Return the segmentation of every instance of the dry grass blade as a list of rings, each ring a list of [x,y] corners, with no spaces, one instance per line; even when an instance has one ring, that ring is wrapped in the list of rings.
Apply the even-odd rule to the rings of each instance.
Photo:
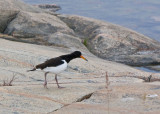
[[[110,113],[110,97],[111,93],[109,93],[113,90],[109,89],[109,85],[110,85],[108,73],[106,71],[105,79],[106,77],[106,83],[107,95],[108,108],[108,114]]]
[[[6,84],[5,80],[4,79],[2,86],[5,86]]]
[[[106,81],[106,88],[108,89],[109,84],[110,85],[108,73],[106,71],[106,77],[105,75]]]
[[[9,81],[8,86],[12,86],[12,83],[15,79],[15,75],[13,75],[12,79]]]
[[[13,77],[12,78],[9,82],[7,80],[7,82],[4,80],[2,85],[0,85],[1,86],[12,86],[13,81],[17,78],[14,77],[17,75],[13,73]]]

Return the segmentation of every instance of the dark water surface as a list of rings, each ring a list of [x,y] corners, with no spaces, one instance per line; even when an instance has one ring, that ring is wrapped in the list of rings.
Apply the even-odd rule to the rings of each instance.
[[[116,24],[132,29],[149,37],[158,41],[160,41],[160,0],[22,0],[25,2],[31,4],[56,4],[61,6],[62,10],[59,11],[59,13],[70,14],[74,14],[83,16],[90,17],[97,19],[102,20]]]
[[[160,73],[160,71],[158,71],[146,68],[147,67],[134,67],[137,69],[142,70],[147,72],[156,73]]]

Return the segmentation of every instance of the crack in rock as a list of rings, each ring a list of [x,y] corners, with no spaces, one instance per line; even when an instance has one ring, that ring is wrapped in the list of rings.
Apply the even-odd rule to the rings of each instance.
[[[87,94],[83,96],[74,102],[73,103],[64,105],[64,106],[53,111],[48,113],[49,114],[57,111],[65,107],[77,102],[82,102],[82,101],[90,98],[94,92]]]
[[[77,102],[82,102],[84,100],[88,99],[92,96],[93,92],[91,93],[90,93],[86,95],[83,96],[76,101]]]
[[[7,24],[3,31],[1,32],[4,34],[6,34],[7,28],[11,22],[15,19],[16,19],[16,18],[20,11],[16,11],[18,12],[15,12],[15,14],[11,15],[6,23]]]

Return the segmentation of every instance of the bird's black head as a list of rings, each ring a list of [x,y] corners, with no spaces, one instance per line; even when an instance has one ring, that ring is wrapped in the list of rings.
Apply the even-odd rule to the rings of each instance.
[[[81,58],[87,61],[89,61],[87,59],[83,57],[81,52],[80,51],[76,51],[70,54],[60,56],[61,58],[67,61],[67,63],[71,62],[69,61],[76,58]]]
[[[87,61],[89,61],[87,59],[83,57],[81,52],[80,51],[76,51],[70,54],[75,58],[81,58]]]
[[[80,51],[75,51],[72,53],[70,54],[75,58],[80,58],[81,54],[82,55]]]

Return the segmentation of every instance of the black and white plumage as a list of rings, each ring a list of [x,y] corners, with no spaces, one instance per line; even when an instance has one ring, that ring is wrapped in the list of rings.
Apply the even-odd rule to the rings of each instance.
[[[48,60],[41,64],[36,65],[32,70],[27,70],[30,71],[41,70],[45,72],[45,78],[44,87],[48,88],[47,87],[47,82],[46,77],[48,73],[53,73],[55,74],[55,78],[58,88],[61,88],[58,83],[57,76],[57,74],[61,73],[63,71],[67,68],[67,64],[73,59],[77,58],[81,58],[87,61],[88,61],[87,59],[83,57],[80,51],[76,51],[70,54],[64,55],[54,58]]]

